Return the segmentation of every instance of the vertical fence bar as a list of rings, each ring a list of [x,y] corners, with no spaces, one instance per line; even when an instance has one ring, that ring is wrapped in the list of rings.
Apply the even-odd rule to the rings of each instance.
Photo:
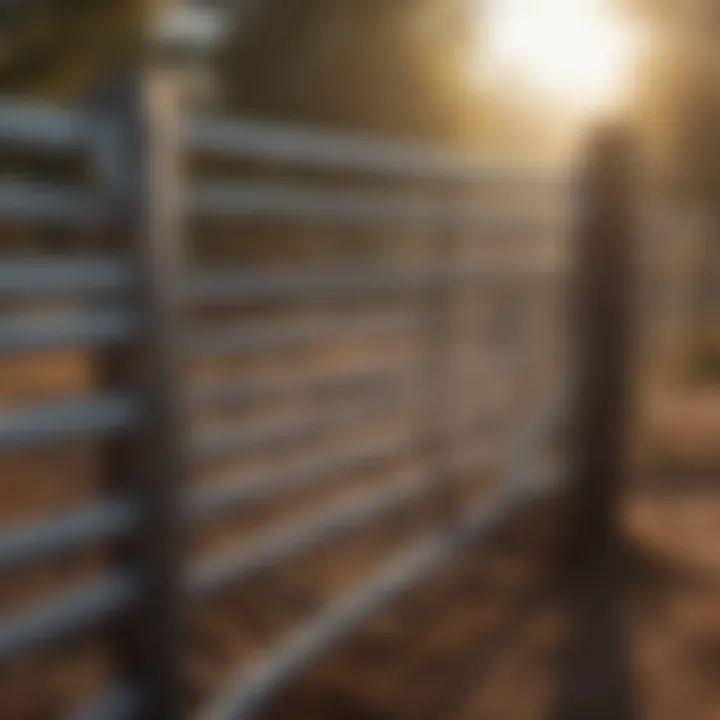
[[[568,544],[564,572],[569,585],[570,643],[559,714],[560,720],[627,720],[634,717],[627,632],[623,616],[623,554],[621,502],[628,469],[627,465],[631,388],[633,313],[632,297],[635,293],[634,254],[638,240],[636,172],[632,142],[626,131],[615,128],[600,132],[591,147],[582,185],[581,216],[578,232],[571,304],[571,351],[576,372],[571,427],[570,511]]]
[[[464,367],[464,345],[465,341],[463,320],[464,272],[464,236],[468,228],[467,188],[462,182],[453,182],[447,194],[448,216],[443,239],[439,241],[436,251],[438,255],[437,263],[445,277],[439,300],[440,354],[439,402],[438,406],[440,433],[440,443],[438,460],[445,487],[445,497],[444,501],[446,520],[450,523],[457,519],[462,501],[458,484],[458,457],[464,449],[452,435],[459,426],[457,419],[457,383],[465,381],[458,368]],[[463,392],[471,393],[475,384],[464,387]]]
[[[447,212],[443,214],[439,228],[432,227],[433,233],[429,240],[427,263],[428,283],[422,302],[424,321],[424,332],[422,354],[425,407],[423,421],[422,456],[428,468],[431,501],[434,505],[430,514],[443,523],[452,523],[456,512],[456,498],[452,485],[451,457],[449,451],[449,412],[452,363],[452,347],[454,324],[455,293],[452,286],[458,266],[459,235],[457,226],[458,220],[450,209],[458,194],[454,190],[451,196],[448,192]]]
[[[132,262],[137,276],[130,302],[137,328],[130,345],[105,357],[101,369],[103,382],[128,389],[139,399],[140,421],[127,438],[110,443],[104,456],[110,492],[131,498],[138,512],[138,527],[131,540],[117,548],[117,562],[135,577],[138,584],[138,603],[114,631],[119,670],[125,681],[136,684],[143,700],[142,720],[175,720],[183,716],[181,681],[181,574],[182,534],[180,504],[184,475],[180,367],[177,349],[177,329],[181,275],[182,214],[178,81],[168,70],[144,68],[109,90],[98,105],[97,167],[100,180],[110,198],[111,212],[109,232]]]

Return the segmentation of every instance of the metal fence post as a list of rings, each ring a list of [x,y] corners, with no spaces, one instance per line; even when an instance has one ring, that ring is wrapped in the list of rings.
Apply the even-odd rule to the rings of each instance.
[[[627,456],[632,393],[631,380],[635,285],[634,256],[638,238],[635,152],[629,133],[619,127],[601,131],[593,141],[581,184],[580,213],[570,305],[571,352],[575,375],[570,423],[571,447],[569,530],[563,571],[569,587],[570,645],[559,715],[560,720],[626,720],[634,716],[627,634],[624,618],[624,560],[621,509],[622,494],[627,477]]]
[[[129,499],[137,507],[138,521],[134,536],[117,548],[117,562],[137,580],[139,594],[133,609],[114,630],[120,675],[138,688],[143,703],[142,720],[175,720],[183,716],[181,565],[183,546],[181,495],[185,472],[180,383],[181,370],[177,348],[177,328],[181,281],[182,203],[179,88],[176,76],[164,69],[144,68],[110,89],[98,104],[97,168],[99,179],[110,200],[109,233],[132,264],[136,277],[130,304],[136,325],[133,340],[119,352],[108,353],[101,364],[102,382],[129,389],[138,400],[141,418],[130,435],[107,445],[105,460],[109,491]]]
[[[432,513],[441,523],[452,524],[456,517],[458,496],[453,487],[453,454],[450,449],[450,420],[452,371],[453,367],[452,344],[454,335],[456,298],[453,283],[457,281],[459,250],[458,218],[453,207],[457,201],[458,193],[453,190],[446,201],[447,212],[442,215],[440,229],[432,228],[433,234],[429,241],[426,270],[427,282],[422,303],[424,329],[422,343],[422,380],[424,384],[424,405],[422,455],[428,469],[429,477],[430,499],[435,505]]]

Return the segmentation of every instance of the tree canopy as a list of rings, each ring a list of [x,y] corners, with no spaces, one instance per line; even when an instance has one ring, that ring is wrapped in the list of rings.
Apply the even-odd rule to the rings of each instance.
[[[694,194],[714,198],[720,195],[720,3],[715,0],[699,0],[694,3],[682,3],[677,0],[633,0],[653,23],[654,37],[641,71],[638,86],[638,119],[645,130],[675,187]]]
[[[118,64],[136,49],[147,5],[143,0],[8,0],[0,5],[0,90],[8,92],[21,92],[63,97],[81,90],[103,69]]]
[[[229,111],[425,136],[457,138],[477,121],[464,79],[462,65],[470,38],[468,16],[472,0],[264,0],[239,18],[218,58],[217,67],[224,105]],[[0,3],[0,89],[64,97],[75,95],[136,52],[150,3],[139,0],[29,0]],[[234,15],[228,11],[228,21],[232,24]],[[231,11],[234,3],[223,4]]]
[[[462,69],[468,42],[468,0],[396,0],[390,3],[385,0],[269,0],[258,7],[237,41],[229,41],[221,61],[221,75],[225,78],[227,107],[256,115],[295,119],[376,130],[441,137],[461,135],[465,126],[472,123],[467,80]]]

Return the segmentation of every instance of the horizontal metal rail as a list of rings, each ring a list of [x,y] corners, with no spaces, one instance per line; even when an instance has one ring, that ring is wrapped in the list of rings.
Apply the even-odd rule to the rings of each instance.
[[[185,500],[185,512],[190,523],[195,524],[229,513],[235,513],[332,480],[340,475],[380,466],[411,448],[411,442],[386,438],[321,457],[315,457],[288,470],[261,473],[253,479],[232,477],[189,493]],[[137,515],[132,505],[122,500],[87,506],[51,519],[9,529],[0,533],[0,572],[5,572],[52,560],[100,543],[126,536],[135,526]]]
[[[411,225],[423,226],[445,222],[458,226],[476,227],[491,231],[538,226],[544,220],[560,220],[558,213],[543,208],[541,213],[503,209],[497,206],[482,208],[468,204],[443,203],[418,195],[407,195],[388,198],[388,193],[325,189],[308,189],[301,186],[283,186],[259,183],[212,183],[206,181],[195,185],[190,191],[190,203],[193,214],[203,217],[244,218],[253,220],[296,221],[309,221],[322,220],[334,223],[349,223],[368,226]]]
[[[346,266],[336,266],[313,272],[300,272],[296,269],[207,272],[189,281],[188,302],[197,305],[210,305],[234,303],[253,303],[291,300],[310,300],[351,297],[371,297],[378,294],[399,294],[448,286],[466,286],[489,281],[494,285],[511,277],[521,277],[525,275],[540,275],[557,270],[556,264],[539,262],[534,259],[529,263],[526,258],[486,260],[480,268],[459,270],[451,273],[431,272],[413,269]]]
[[[391,437],[364,443],[339,451],[327,453],[293,465],[293,469],[261,473],[254,478],[232,476],[197,491],[192,495],[188,503],[188,512],[195,521],[207,520],[228,513],[233,513],[280,498],[292,493],[312,488],[358,472],[373,469],[400,457],[418,442],[414,439]]]
[[[105,396],[103,397],[75,398],[70,400],[43,404],[32,408],[0,413],[0,451],[9,451],[44,444],[59,443],[81,438],[93,438],[130,427],[138,417],[138,405],[131,399],[124,396]]]
[[[522,167],[512,163],[481,159],[468,160],[465,156],[435,150],[418,144],[395,139],[387,140],[336,131],[328,128],[306,127],[264,121],[236,120],[196,116],[185,121],[184,136],[189,149],[204,153],[258,162],[387,176],[414,180],[483,182],[542,185],[557,182],[560,176],[553,169]],[[0,103],[0,143],[34,147],[48,151],[75,151],[89,148],[94,122],[88,113],[39,105],[17,100],[2,99]]]
[[[409,371],[407,363],[397,363],[393,365],[382,365],[376,364],[335,373],[321,372],[304,373],[298,376],[274,378],[207,381],[189,391],[187,403],[189,407],[194,409],[215,408],[231,408],[241,405],[286,398],[290,395],[314,393],[354,392],[364,389],[384,386],[402,372]]]
[[[559,176],[555,171],[522,167],[509,163],[478,159],[468,161],[467,157],[432,150],[417,144],[396,140],[388,141],[325,129],[248,120],[234,121],[205,117],[194,117],[185,123],[185,136],[190,149],[204,153],[270,164],[369,174],[420,181],[489,182],[504,184],[550,184],[558,182]]]
[[[131,687],[114,687],[93,698],[78,709],[67,716],[65,720],[130,720],[137,717],[142,706],[142,698],[139,691]]]
[[[238,681],[210,703],[201,713],[201,720],[249,720],[284,686],[317,657],[376,611],[382,608],[412,586],[423,580],[448,561],[470,542],[493,532],[515,511],[525,506],[538,496],[539,489],[526,487],[501,490],[496,498],[484,502],[471,514],[449,532],[445,530],[420,544],[384,569],[359,589],[331,607],[272,653],[265,662],[260,663],[248,672],[244,668]]]
[[[130,288],[133,280],[133,273],[129,264],[111,257],[97,258],[13,260],[0,260],[0,298],[66,295],[84,295],[125,291]]]
[[[75,589],[63,596],[54,598],[19,614],[9,616],[0,623],[0,662],[5,662],[19,655],[25,654],[98,626],[114,615],[124,610],[133,601],[135,594],[135,584],[130,578],[123,576],[113,576]]]
[[[219,327],[192,331],[184,338],[183,352],[190,358],[207,358],[219,355],[252,355],[276,352],[291,352],[325,346],[337,341],[352,342],[355,338],[366,340],[388,337],[411,336],[422,329],[422,320],[412,311],[405,310],[402,318],[400,314],[361,318],[353,320],[330,318],[298,322],[293,324],[279,322],[273,326],[241,325],[236,322]],[[73,348],[78,349],[104,347],[132,339],[136,324],[129,313],[116,310],[97,310],[92,312],[12,318],[0,320],[0,357]]]
[[[330,417],[295,419],[272,424],[268,427],[256,428],[235,428],[206,432],[193,443],[192,459],[199,465],[241,455],[246,452],[270,449],[274,447],[291,445],[310,440],[324,431],[336,431],[353,427],[357,424],[377,419],[378,414],[398,413],[411,413],[416,406],[416,402],[408,397],[408,385],[391,388],[391,393],[384,394],[377,398],[363,399],[362,403],[337,411]]]
[[[290,325],[286,323],[273,326],[252,326],[244,327],[234,324],[220,328],[193,332],[186,338],[185,351],[190,357],[203,358],[219,355],[251,355],[275,352],[290,352],[326,346],[339,340],[352,341],[356,338],[369,339],[378,339],[389,336],[394,338],[402,334],[411,334],[422,329],[422,321],[412,313],[406,313],[406,317],[379,316],[354,320],[331,318],[314,321],[304,321]]]
[[[331,481],[340,476],[376,468],[415,448],[419,439],[399,436],[385,437],[349,446],[322,456],[313,456],[294,464],[292,468],[260,473],[255,477],[238,477],[233,475],[190,493],[186,500],[186,511],[189,522],[196,523],[227,513],[234,513]],[[135,516],[132,507],[120,500],[84,507],[54,518],[0,533],[0,571],[7,571],[60,557],[83,549],[92,543],[104,542],[126,535],[134,526]],[[484,417],[466,422],[456,430],[463,437],[472,433],[487,422]],[[384,422],[388,417],[386,409],[380,405]],[[351,412],[346,422],[353,423],[356,419]],[[365,414],[360,413],[360,421],[368,420]],[[402,413],[406,410],[401,405],[396,409]],[[340,432],[344,431],[343,422],[339,422]]]
[[[127,535],[135,526],[136,516],[134,508],[128,503],[117,501],[98,504],[76,510],[52,519],[24,525],[0,532],[0,572],[6,572],[37,563],[53,560],[74,551],[90,547],[97,543],[106,542]]]
[[[190,282],[190,301],[199,305],[252,302],[277,301],[292,299],[315,299],[330,296],[348,296],[386,292],[400,292],[425,287],[433,281],[425,273],[409,271],[339,267],[311,273],[301,272],[292,269],[269,271],[221,271],[209,272]]]
[[[448,215],[447,210],[434,208],[420,197],[388,200],[386,194],[359,193],[350,191],[322,190],[307,189],[300,187],[286,187],[255,183],[203,183],[192,189],[191,200],[193,211],[202,216],[240,217],[253,219],[294,220],[314,220],[320,218],[327,220],[375,223],[438,222]]]
[[[192,594],[200,597],[218,591],[230,584],[241,583],[254,573],[279,564],[296,555],[318,546],[339,535],[345,534],[367,523],[381,518],[416,498],[421,498],[428,488],[420,482],[410,483],[417,477],[413,475],[393,482],[392,487],[355,496],[335,506],[329,511],[325,509],[306,520],[297,523],[281,532],[271,531],[266,536],[254,540],[250,547],[240,551],[234,550],[201,563],[191,572],[189,579],[189,589]]]
[[[309,418],[301,421],[295,420],[267,428],[241,429],[232,429],[208,433],[194,444],[192,456],[197,464],[209,463],[235,456],[240,456],[247,452],[264,450],[280,446],[294,445],[307,440],[327,426],[327,424]]]
[[[36,223],[92,225],[102,221],[105,214],[100,202],[86,191],[51,185],[30,184],[14,182],[1,182],[0,187],[0,220],[26,221]]]
[[[196,524],[227,514],[235,513],[360,472],[375,471],[417,447],[418,438],[405,435],[391,435],[304,460],[294,464],[292,468],[260,473],[253,477],[233,475],[189,493],[184,501],[188,523]],[[125,536],[132,531],[137,518],[132,506],[124,501],[114,501],[85,507],[48,520],[0,532],[0,573],[52,560],[86,548],[95,543],[102,543]],[[465,423],[459,431],[463,437],[474,433],[480,425],[478,421]],[[472,465],[490,460],[488,447],[482,447]]]
[[[191,356],[205,357],[220,353],[249,354],[300,349],[319,343],[326,344],[338,337],[350,338],[354,335],[395,335],[405,332],[415,332],[422,323],[409,312],[407,318],[382,316],[377,318],[362,318],[351,322],[330,318],[291,326],[279,324],[274,327],[242,327],[236,324],[218,328],[193,332],[185,339],[185,351]],[[97,310],[85,314],[79,313],[33,317],[23,317],[0,320],[0,356],[68,348],[102,347],[130,339],[136,325],[128,313],[117,310]]]
[[[189,590],[198,597],[231,583],[240,582],[254,572],[275,564],[380,517],[416,497],[421,498],[426,489],[424,485],[407,478],[383,490],[352,498],[327,512],[319,513],[279,534],[274,532],[259,540],[249,549],[214,558],[196,567],[189,578]],[[7,659],[96,625],[132,600],[133,585],[128,579],[115,577],[89,585],[8,620],[0,625],[0,662]],[[119,506],[112,511],[107,508],[87,513],[85,528],[71,528],[72,522],[65,525],[80,540],[81,530],[91,534],[97,530],[104,532],[108,521],[118,522],[118,528],[126,521],[132,523],[132,513],[120,510]],[[562,405],[556,405],[544,422],[532,424],[532,430],[522,435],[513,458],[518,454],[524,458],[545,435],[538,427],[546,428],[549,422],[554,422]],[[25,548],[26,558],[34,558],[36,554],[48,550],[52,534],[63,528],[60,522],[52,530],[46,528],[42,537],[36,536]],[[506,486],[508,492],[524,492],[540,486],[515,482]],[[2,558],[12,564],[21,561],[22,542],[16,558],[5,548]],[[195,518],[200,519],[204,513],[200,509]],[[526,461],[522,459],[520,466],[527,469]],[[196,497],[202,497],[202,490]]]
[[[538,273],[557,269],[556,263],[544,263],[522,257],[507,259],[485,260],[478,269],[458,271],[447,275],[400,268],[337,266],[313,272],[300,272],[296,269],[237,271],[208,271],[190,278],[186,284],[185,301],[193,305],[268,301],[362,295],[377,293],[399,293],[447,284],[467,284],[519,274]],[[21,298],[63,295],[90,295],[128,291],[134,279],[130,264],[109,257],[100,258],[25,260],[0,260],[0,298],[17,297]]]
[[[37,105],[17,100],[0,99],[0,144],[27,146],[49,151],[60,151],[64,152],[81,150],[87,147],[89,124],[88,116],[80,112]]]
[[[37,317],[18,317],[0,320],[0,357],[23,353],[75,348],[79,349],[106,346],[126,340],[131,337],[134,330],[134,322],[129,314],[121,311],[109,310],[105,311],[97,310],[92,312],[55,315],[50,314]]]

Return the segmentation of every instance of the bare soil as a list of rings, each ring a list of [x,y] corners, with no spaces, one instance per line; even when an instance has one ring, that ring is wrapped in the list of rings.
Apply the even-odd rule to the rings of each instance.
[[[558,664],[566,638],[567,620],[557,580],[557,551],[564,510],[559,502],[546,501],[521,515],[488,544],[470,548],[448,567],[377,616],[311,668],[266,711],[267,720],[471,720],[534,720],[553,716],[554,699],[561,687]],[[642,717],[651,720],[720,720],[720,505],[720,401],[716,392],[697,391],[662,397],[649,403],[635,485],[627,495],[627,531],[637,562],[631,564],[625,610],[629,622],[632,680]],[[322,550],[305,555],[287,571],[265,574],[246,587],[230,590],[202,605],[191,621],[188,677],[193,705],[218,691],[239,667],[246,667],[300,623],[437,524],[437,515],[426,505],[389,517]],[[84,695],[105,685],[112,672],[111,649],[103,634],[96,634],[0,670],[0,718],[10,720],[60,720]],[[0,470],[1,520],[11,524],[69,509],[100,495],[97,448],[80,445],[37,454],[25,453],[2,459]],[[359,489],[373,489],[365,477],[339,477],[332,487],[209,529],[196,538],[193,553],[214,551],[338,501]],[[107,566],[102,552],[90,552],[72,561],[4,577],[0,611],[12,612],[99,573]],[[26,387],[35,388],[39,371],[22,364],[2,376],[2,393],[12,405],[92,388],[93,377],[76,358],[56,361],[55,375],[29,398]],[[488,478],[472,475],[453,499],[459,507],[486,491]],[[412,470],[412,458],[387,466],[388,474]],[[387,427],[376,423],[373,428],[382,435]]]

